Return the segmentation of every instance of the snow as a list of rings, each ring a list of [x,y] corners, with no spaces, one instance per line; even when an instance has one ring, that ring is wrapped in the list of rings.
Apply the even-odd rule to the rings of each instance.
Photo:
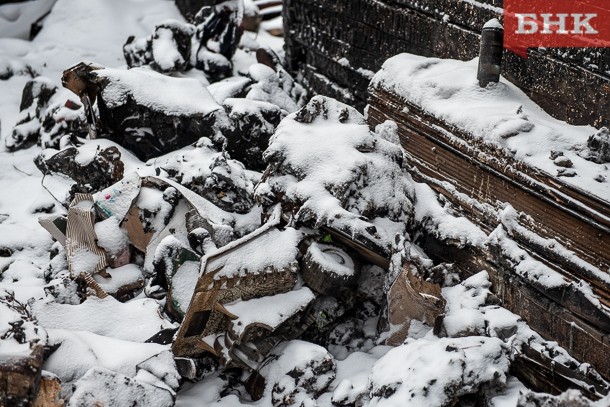
[[[562,286],[567,284],[567,280],[562,275],[535,259],[517,245],[517,243],[510,239],[502,227],[498,227],[489,237],[498,244],[504,255],[508,256],[516,261],[515,271],[520,275],[528,280],[536,282],[544,287],[553,288]]]
[[[174,20],[168,20],[161,23],[162,27],[158,28],[155,32],[152,42],[152,52],[155,62],[163,72],[173,70],[175,66],[182,65],[186,62],[183,57],[178,51],[176,42],[174,38],[174,34],[170,28],[177,26],[181,28],[186,27],[190,28],[190,35],[194,32],[194,26],[185,26],[178,21]]]
[[[105,103],[111,108],[124,105],[129,97],[137,103],[156,111],[162,111],[171,116],[177,116],[198,115],[205,116],[220,108],[212,96],[201,82],[195,79],[169,77],[146,68],[133,68],[129,70],[123,70],[107,68],[95,72],[99,78],[106,78],[110,80],[103,89],[102,93]]]
[[[214,274],[214,279],[229,278],[251,274],[259,274],[264,272],[294,270],[298,267],[296,260],[298,253],[297,246],[303,236],[302,232],[288,226],[284,231],[272,229],[259,235],[253,240],[248,241],[248,244],[241,244],[247,241],[247,237],[233,242],[228,246],[223,248],[223,252],[211,252],[202,262],[202,270],[220,270]],[[230,251],[230,256],[216,256],[226,251]]]
[[[443,338],[436,340],[422,339],[408,342],[391,350],[374,364],[371,375],[371,397],[370,406],[380,407],[387,406],[420,406],[439,407],[447,405],[453,397],[468,393],[483,383],[491,382],[504,385],[509,365],[507,354],[507,348],[500,339],[472,336],[463,338]]]
[[[171,282],[172,294],[172,298],[177,307],[185,313],[189,305],[198,280],[200,266],[199,262],[189,261],[185,261],[178,269],[172,278]]]
[[[98,283],[101,288],[109,294],[113,294],[123,287],[129,285],[139,282],[143,282],[143,274],[141,268],[135,264],[129,264],[113,269],[107,267],[106,272],[112,277],[106,278],[98,274],[93,275],[93,279]]]
[[[272,103],[278,106],[288,112],[295,112],[299,107],[287,92],[280,85],[280,76],[274,70],[263,64],[253,64],[248,71],[249,76],[256,82],[246,96],[247,99]]]
[[[136,373],[135,365],[167,349],[169,346],[150,343],[142,343],[108,337],[85,331],[72,331],[64,329],[48,329],[49,343],[53,345],[62,345],[45,361],[44,369],[57,374],[63,383],[69,383],[82,377],[90,368],[100,366],[133,377]]]
[[[346,277],[353,276],[355,272],[355,266],[352,258],[341,250],[338,250],[335,246],[321,244],[313,242],[308,249],[308,252],[316,263],[321,265],[327,270],[339,276]]]
[[[8,38],[0,38],[0,48],[15,60],[30,64],[38,71],[44,71],[44,75],[59,82],[63,70],[85,59],[94,61],[105,66],[124,66],[124,61],[121,46],[130,35],[140,37],[149,34],[158,22],[169,18],[182,19],[176,8],[172,3],[162,0],[91,0],[84,2],[77,0],[57,0],[50,15],[46,18],[42,30],[32,42]],[[147,13],[141,13],[144,6]]]
[[[5,4],[0,10],[0,38],[17,38],[25,40],[29,40],[30,36],[30,29],[33,23],[50,11],[57,0],[38,0],[23,3]]]
[[[304,310],[316,297],[314,293],[306,286],[297,290],[289,292],[265,297],[225,304],[223,305],[229,312],[238,318],[232,321],[234,332],[239,336],[244,333],[246,328],[253,323],[264,324],[269,330],[273,330],[286,320],[300,311]]]
[[[332,403],[351,403],[355,402],[357,398],[363,395],[367,392],[369,383],[369,374],[373,366],[379,358],[386,354],[392,347],[378,347],[373,349],[369,352],[355,352],[351,354],[343,360],[337,362],[337,375],[335,381],[337,384],[332,395]]]
[[[414,212],[414,218],[420,225],[425,226],[427,230],[433,233],[439,238],[443,240],[447,239],[454,242],[459,242],[460,247],[471,246],[480,247],[484,246],[488,238],[486,234],[477,226],[464,217],[457,217],[453,216],[447,212],[445,207],[439,203],[436,193],[428,185],[421,183],[413,183],[416,192],[416,196]]]
[[[610,183],[594,180],[599,174],[609,180],[610,174],[609,166],[600,165],[580,157],[577,152],[586,147],[588,138],[598,132],[593,126],[574,126],[553,118],[545,112],[514,85],[504,78],[497,84],[484,89],[479,87],[477,80],[478,58],[470,61],[445,60],[434,58],[426,58],[409,54],[401,54],[387,60],[371,82],[371,86],[381,86],[421,107],[427,112],[475,137],[502,149],[514,157],[552,176],[557,176],[560,168],[549,158],[551,151],[561,152],[574,163],[575,176],[571,178],[562,177],[562,181],[576,188],[584,190],[606,201],[610,195]]]
[[[132,379],[128,377],[104,368],[94,367],[89,370],[75,385],[74,392],[68,405],[71,407],[84,407],[96,405],[115,406],[125,406],[129,405],[134,406],[142,405],[164,407],[170,407],[174,405],[172,394],[166,390],[141,381]]]
[[[273,31],[279,31],[283,30],[283,19],[281,15],[271,19],[261,22],[261,29],[268,32]]]
[[[238,77],[231,77],[218,82],[212,84],[207,87],[209,92],[210,92],[218,104],[222,104],[225,100],[233,95],[238,91],[245,88],[247,84],[251,82],[248,78]]]
[[[503,31],[503,27],[501,23],[495,18],[493,18],[485,23],[483,27],[483,29],[502,29]]]
[[[501,394],[494,397],[490,400],[490,407],[512,407],[516,406],[521,393],[526,392],[527,388],[517,379],[513,377],[509,377],[507,383],[506,390]]]
[[[79,275],[82,273],[87,273],[92,274],[98,271],[98,264],[102,262],[102,258],[95,253],[90,251],[85,247],[76,247],[73,252],[69,257],[69,261],[72,265],[72,271],[74,275]]]
[[[50,329],[64,329],[74,331],[86,331],[101,335],[129,341],[143,342],[148,339],[162,329],[173,327],[170,323],[160,317],[158,304],[153,299],[135,299],[123,304],[110,296],[103,299],[91,297],[81,304],[76,305],[62,304],[54,302],[36,302],[33,307],[34,314],[41,326]]]
[[[116,217],[111,217],[96,223],[94,227],[98,245],[105,250],[110,256],[115,257],[129,245],[129,239],[125,230],[119,226],[120,222]]]
[[[413,192],[400,167],[402,152],[399,147],[378,137],[370,131],[362,115],[352,108],[328,98],[318,96],[313,98],[305,108],[314,117],[311,123],[304,122],[294,113],[280,123],[264,154],[264,158],[279,168],[265,182],[259,185],[258,195],[266,188],[283,197],[284,202],[300,205],[294,220],[312,223],[316,226],[324,225],[344,231],[353,237],[364,236],[389,248],[393,236],[382,240],[374,231],[374,227],[366,217],[377,213],[386,214],[391,221],[409,223]]]
[[[295,340],[279,344],[273,351],[277,358],[261,368],[260,373],[266,380],[265,396],[267,397],[267,404],[270,400],[268,398],[275,389],[273,388],[276,383],[280,384],[280,389],[283,387],[289,391],[295,385],[293,377],[298,377],[297,381],[302,381],[308,383],[309,388],[319,391],[325,389],[326,383],[330,383],[335,377],[334,369],[326,372],[319,368],[317,373],[315,367],[325,363],[329,363],[335,366],[335,361],[326,349],[318,345],[300,340]],[[299,370],[304,371],[304,376],[300,377],[290,373]],[[307,395],[300,394],[300,396],[306,399]],[[296,390],[305,390],[301,388]]]

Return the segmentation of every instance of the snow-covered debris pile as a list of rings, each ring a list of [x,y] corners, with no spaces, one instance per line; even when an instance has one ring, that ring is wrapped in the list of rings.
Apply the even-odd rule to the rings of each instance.
[[[206,78],[182,78],[163,75],[146,68],[134,68],[127,71],[100,67],[90,64],[80,63],[64,72],[64,85],[78,95],[86,106],[98,100],[99,120],[90,107],[88,122],[92,133],[107,137],[132,151],[141,159],[149,159],[175,150],[195,142],[202,137],[209,137],[218,149],[226,150],[236,159],[243,161],[248,168],[255,170],[264,170],[264,164],[261,156],[278,124],[288,113],[296,110],[303,104],[305,92],[281,66],[272,51],[264,50],[260,55],[271,67],[260,63],[252,65],[247,72],[247,77],[236,77],[208,86]]]
[[[319,397],[321,393],[327,389],[331,382],[335,379],[336,363],[333,357],[323,347],[306,342],[295,340],[283,344],[277,347],[269,357],[269,362],[257,372],[264,380],[264,390],[262,394],[263,400],[276,407],[283,406],[300,406],[315,405],[315,399]]]
[[[230,158],[226,152],[218,152],[210,139],[202,138],[192,147],[188,147],[150,161],[150,166],[161,176],[177,182],[200,195],[224,210],[241,214],[249,212],[254,206],[253,192],[254,186],[258,181],[259,173],[247,170],[241,162]]]
[[[62,401],[75,405],[150,405],[197,404],[283,406],[376,405],[447,405],[506,394],[516,380],[507,374],[509,366],[527,348],[551,357],[556,366],[572,365],[594,377],[595,372],[571,359],[565,351],[535,335],[520,318],[497,305],[484,273],[460,283],[452,266],[428,257],[417,244],[416,225],[439,224],[435,193],[423,193],[404,170],[397,124],[385,121],[372,132],[360,112],[326,97],[315,97],[306,107],[306,92],[283,67],[283,58],[258,40],[269,40],[268,34],[242,35],[243,2],[222,0],[194,11],[187,24],[165,0],[148,0],[144,16],[140,0],[127,0],[108,6],[101,0],[90,0],[84,7],[71,0],[59,0],[41,36],[54,45],[21,43],[27,63],[56,52],[63,62],[40,63],[42,74],[58,80],[65,62],[94,58],[110,68],[83,62],[65,71],[62,82],[75,96],[43,77],[9,79],[11,95],[0,92],[0,114],[6,146],[15,151],[0,162],[3,173],[0,184],[10,196],[22,188],[32,203],[23,209],[9,198],[0,203],[0,285],[13,288],[19,313],[0,311],[0,357],[12,350],[35,356],[41,365],[24,377],[35,379],[42,368],[51,372]],[[604,157],[606,134],[592,136],[580,155]],[[84,32],[66,46],[47,31]],[[465,244],[486,239],[472,230],[451,233]],[[40,176],[31,160],[38,155],[36,165],[44,175],[44,187],[68,208],[68,214],[40,185]],[[40,222],[58,242],[53,243],[30,215],[45,212]],[[110,52],[94,39],[107,36],[114,41]],[[571,157],[554,159],[566,168]],[[20,114],[18,92],[25,86]],[[136,34],[121,48],[121,42],[131,32]],[[124,60],[131,69],[114,68]],[[90,33],[77,27],[94,26]]]
[[[241,23],[243,16],[243,2],[234,0],[230,0],[214,5],[208,5],[200,4],[201,9],[191,18],[193,25],[174,20],[168,20],[156,26],[153,34],[144,38],[129,37],[123,48],[124,57],[129,68],[149,65],[153,69],[161,73],[184,72],[193,68],[203,71],[210,80],[217,80],[230,76],[233,69],[232,59],[237,49],[242,33]]]
[[[285,213],[295,221],[316,227],[326,226],[347,234],[353,239],[371,245],[384,253],[389,253],[393,237],[397,233],[407,231],[412,221],[413,191],[402,170],[402,151],[400,147],[387,141],[370,131],[363,116],[354,109],[330,98],[316,96],[303,108],[282,121],[264,154],[269,166],[256,191],[257,200],[265,206],[281,201]]]
[[[19,302],[12,292],[0,287],[0,381],[3,385],[0,394],[4,403],[11,405],[17,405],[24,400],[33,401],[37,391],[42,368],[43,347],[47,345],[47,332],[40,327],[32,314],[30,304]]]
[[[11,151],[28,147],[36,143],[44,148],[49,147],[58,148],[62,137],[68,135],[72,137],[84,137],[87,133],[84,114],[80,102],[68,91],[61,89],[50,80],[43,77],[37,77],[27,83],[23,90],[19,118],[10,136],[5,139],[6,148]]]
[[[370,378],[370,404],[377,406],[417,406],[424,405],[432,407],[439,407],[459,404],[459,397],[479,392],[485,388],[503,387],[510,364],[509,357],[509,347],[497,338],[473,337],[455,338],[408,340],[405,344],[392,349],[373,366]]]

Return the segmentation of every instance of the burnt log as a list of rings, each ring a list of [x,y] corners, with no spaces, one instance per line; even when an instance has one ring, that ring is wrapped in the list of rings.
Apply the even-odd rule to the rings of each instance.
[[[218,138],[224,141],[224,146],[232,158],[239,160],[245,164],[247,168],[259,171],[264,171],[266,165],[263,159],[263,153],[269,144],[269,140],[277,127],[286,114],[281,108],[271,103],[245,99],[229,98],[224,101],[223,106],[226,112],[228,120],[219,122],[218,128],[219,134]]]
[[[185,146],[212,134],[212,126],[217,119],[213,112],[220,108],[200,82],[195,80],[171,78],[143,70],[133,69],[123,73],[112,70],[97,71],[96,78],[101,83],[98,103],[103,131],[108,134],[109,138],[134,152],[141,159],[146,160]],[[176,94],[169,89],[182,89],[180,97],[173,99],[167,95]],[[142,86],[155,91],[142,91]],[[131,83],[128,78],[119,78],[123,76],[133,77]],[[160,95],[160,99],[155,98],[153,94]]]
[[[321,294],[340,298],[353,288],[357,281],[360,271],[360,266],[349,254],[339,247],[326,244],[321,244],[314,242],[309,247],[306,252],[302,262],[302,276],[306,284],[316,291]]]
[[[45,175],[61,174],[66,176],[76,183],[71,190],[72,197],[75,193],[90,193],[99,191],[117,182],[122,179],[124,172],[124,165],[121,159],[121,154],[119,150],[113,146],[95,151],[92,158],[87,162],[79,161],[81,153],[77,147],[70,146],[53,154],[53,150],[48,150],[44,151],[36,157],[34,161],[38,169]]]
[[[95,95],[89,98],[92,102],[97,99],[99,110],[99,123],[103,135],[134,152],[140,159],[145,160],[167,153],[196,142],[199,138],[213,135],[213,126],[216,121],[216,111],[221,109],[202,83],[195,79],[173,78],[142,68],[134,68],[127,71],[111,69],[92,68],[82,63],[66,71],[76,78],[73,85],[64,80],[64,85],[79,95]]]

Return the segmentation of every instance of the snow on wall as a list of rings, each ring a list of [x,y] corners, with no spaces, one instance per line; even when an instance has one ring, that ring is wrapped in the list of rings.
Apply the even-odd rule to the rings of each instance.
[[[556,164],[557,157],[550,158],[552,150],[573,162],[572,170],[577,174],[570,177],[563,177],[564,181],[606,200],[610,199],[610,182],[600,182],[596,179],[610,180],[610,167],[586,160],[576,153],[587,148],[588,138],[599,131],[591,126],[575,126],[552,118],[515,86],[503,78],[498,84],[491,84],[485,89],[479,87],[477,80],[478,58],[466,62],[454,60],[422,57],[410,54],[401,54],[387,60],[371,82],[371,87],[382,87],[411,102],[444,121],[511,153],[515,158],[554,176],[567,171],[561,166]]]

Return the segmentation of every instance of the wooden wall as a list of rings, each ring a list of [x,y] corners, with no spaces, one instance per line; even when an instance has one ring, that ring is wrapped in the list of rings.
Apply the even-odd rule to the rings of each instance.
[[[485,22],[494,17],[502,18],[502,0],[480,0],[476,2],[443,0],[284,0],[284,16],[287,63],[292,71],[302,73],[305,85],[313,92],[334,97],[363,109],[367,101],[367,88],[371,74],[377,71],[388,57],[404,52],[427,56],[467,60],[478,56],[480,31]],[[526,61],[505,50],[503,75],[522,89],[553,116],[574,124],[610,125],[610,49],[563,50],[531,50]]]

